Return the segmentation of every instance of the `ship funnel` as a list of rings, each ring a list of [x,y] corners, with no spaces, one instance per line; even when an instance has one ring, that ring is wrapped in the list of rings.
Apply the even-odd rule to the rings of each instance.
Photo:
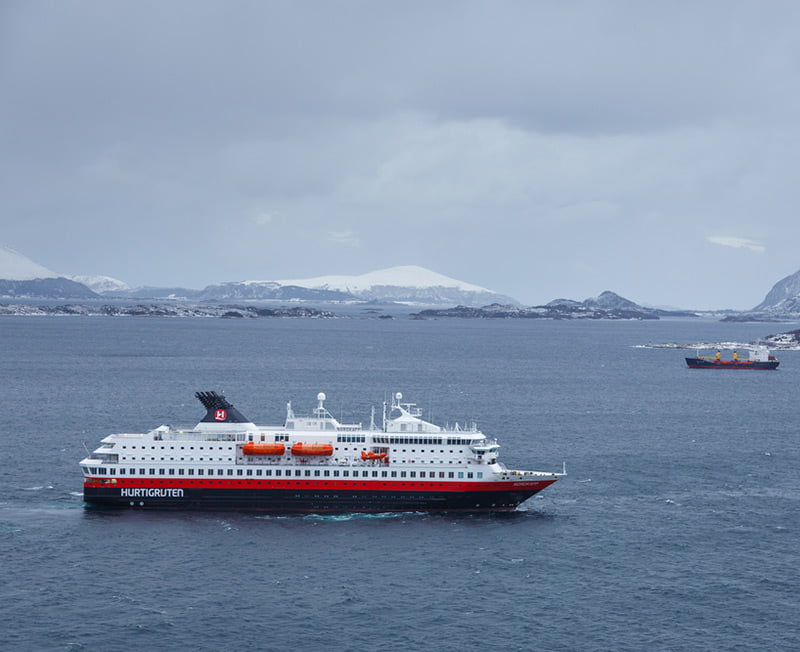
[[[201,423],[248,423],[251,421],[245,417],[223,396],[213,391],[206,392],[196,392],[195,395],[207,410],[205,417],[201,421]]]

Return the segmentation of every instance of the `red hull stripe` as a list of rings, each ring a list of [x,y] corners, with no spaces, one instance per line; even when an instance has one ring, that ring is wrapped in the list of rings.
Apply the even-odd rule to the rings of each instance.
[[[219,488],[248,490],[253,489],[295,489],[357,491],[447,491],[460,492],[526,490],[542,490],[557,480],[479,482],[427,482],[402,480],[388,481],[375,480],[371,481],[312,480],[296,479],[284,480],[218,479],[175,479],[123,478],[97,478],[84,481],[84,487],[149,488],[153,487],[199,489]]]

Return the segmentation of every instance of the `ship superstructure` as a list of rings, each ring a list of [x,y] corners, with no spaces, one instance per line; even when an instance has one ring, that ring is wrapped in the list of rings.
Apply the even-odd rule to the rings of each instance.
[[[374,411],[369,425],[340,423],[325,407],[325,393],[317,395],[317,405],[309,416],[297,416],[289,402],[283,426],[257,426],[241,414],[224,396],[215,392],[196,393],[206,409],[206,416],[192,429],[177,429],[164,425],[142,434],[119,433],[104,437],[99,448],[80,462],[84,475],[84,500],[91,505],[132,508],[242,510],[274,512],[345,512],[510,510],[562,477],[563,473],[511,470],[498,461],[499,444],[472,425],[441,427],[423,419],[421,410],[397,393],[383,407],[380,426],[376,425]]]

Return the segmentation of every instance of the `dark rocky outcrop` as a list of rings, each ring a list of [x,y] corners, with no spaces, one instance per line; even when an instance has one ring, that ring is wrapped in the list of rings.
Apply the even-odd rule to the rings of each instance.
[[[0,296],[12,298],[74,299],[81,299],[96,298],[100,296],[81,283],[62,277],[56,278],[40,278],[29,280],[16,280],[0,279]]]

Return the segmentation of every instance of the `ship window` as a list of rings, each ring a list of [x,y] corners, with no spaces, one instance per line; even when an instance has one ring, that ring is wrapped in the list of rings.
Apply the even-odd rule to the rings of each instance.
[[[267,469],[265,472],[266,477],[267,476],[271,476],[272,475],[272,471],[271,469]]]
[[[194,475],[194,470],[193,468],[189,468],[188,471],[188,475]]]
[[[420,478],[424,478],[425,477],[425,473],[426,472],[422,471],[420,473]]]
[[[444,478],[445,477],[445,473],[443,472],[439,472],[439,476],[440,478]]]
[[[175,473],[174,469],[169,469],[169,475],[174,475]]]
[[[135,475],[136,473],[136,469],[130,467],[129,472],[131,475]]]
[[[381,471],[381,477],[387,477],[388,473],[387,471]]]
[[[406,477],[406,471],[401,471],[400,473],[400,477]]]
[[[478,472],[477,475],[478,478],[483,478],[483,472]]]
[[[468,472],[467,474],[467,478],[473,478],[473,472]]]
[[[159,471],[159,475],[165,475],[166,469],[162,468],[160,468]]]
[[[230,476],[234,475],[233,474],[233,470],[232,469],[228,469],[227,471],[227,475]]]
[[[305,474],[305,476],[309,476],[311,475],[311,471],[309,470],[305,470],[304,476]]]
[[[150,475],[154,475],[156,474],[156,470],[152,468],[148,471],[150,471]]]
[[[281,476],[282,474],[282,470],[280,469],[276,469],[275,475],[277,476]]]
[[[298,469],[296,470],[295,471],[295,476],[300,476],[302,473],[303,472],[299,469]]]
[[[251,476],[253,475],[253,473],[252,469],[248,469],[246,473],[246,475]]]
[[[330,471],[328,470],[324,470],[323,474],[325,478],[326,477],[330,477]]]
[[[415,476],[416,478],[416,472],[412,471],[411,473],[410,471],[410,477],[414,478]]]
[[[464,473],[462,472],[458,472],[458,477],[459,479],[463,479],[464,477]]]
[[[256,472],[256,476],[262,476],[262,471],[261,469],[257,469]]]
[[[349,472],[350,471],[346,470],[342,472],[344,477],[348,477],[349,476]]]
[[[125,468],[120,468],[119,471],[120,475],[124,475],[125,473]]]
[[[236,475],[239,476],[243,475],[243,470],[241,469],[237,469],[236,471]]]
[[[204,469],[198,469],[198,475],[204,475]]]
[[[391,473],[391,477],[397,477],[397,473],[396,471],[392,471]]]
[[[372,477],[378,477],[378,471],[372,471]]]
[[[185,470],[183,469],[179,469],[178,473],[179,475],[183,475],[185,474]]]
[[[320,470],[315,470],[314,472],[314,476],[316,477],[320,476]]]
[[[217,475],[220,476],[222,476],[224,474],[224,470],[222,469],[218,469],[217,471]]]
[[[338,470],[334,470],[333,472],[333,476],[336,477],[338,477],[340,473]]]
[[[448,472],[448,477],[450,478],[454,478],[454,472]]]

